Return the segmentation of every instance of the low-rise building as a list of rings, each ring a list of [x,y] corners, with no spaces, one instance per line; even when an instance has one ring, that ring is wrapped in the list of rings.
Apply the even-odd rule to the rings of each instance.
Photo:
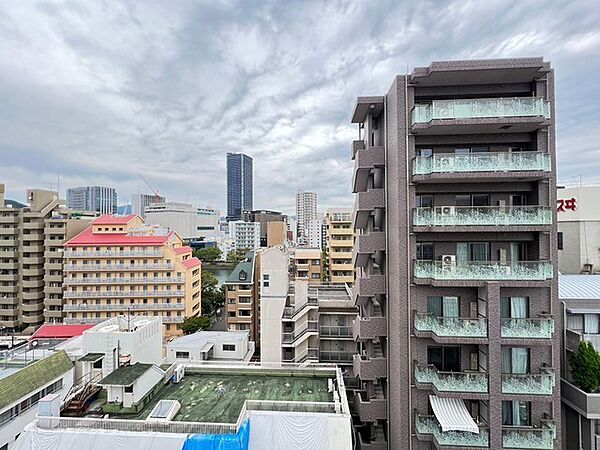
[[[292,267],[292,275],[295,280],[306,280],[310,283],[322,283],[322,253],[320,248],[314,248],[298,247],[300,248],[291,249]]]
[[[145,225],[139,216],[115,216],[105,215],[93,221],[89,227],[66,243],[64,255],[66,261],[64,272],[66,323],[98,323],[120,315],[142,314],[162,317],[165,334],[170,335],[182,334],[181,326],[185,318],[201,315],[201,262],[192,255],[192,248],[183,245],[183,241],[176,233]]]
[[[200,363],[206,361],[217,361],[246,362],[250,360],[254,353],[255,347],[255,343],[249,340],[249,331],[230,331],[226,332],[212,331],[200,331],[186,336],[179,337],[171,341],[167,345],[167,354],[166,359],[168,363]]]
[[[236,250],[240,249],[251,250],[257,249],[261,246],[260,227],[260,223],[256,222],[246,222],[239,220],[229,222],[229,236],[234,242],[234,246]]]
[[[175,232],[185,240],[190,241],[215,233],[219,231],[219,220],[220,212],[213,208],[208,207],[204,208],[194,206],[191,204],[175,202],[164,202],[156,204],[151,204],[145,207],[145,218],[147,223],[152,224],[156,224]]]

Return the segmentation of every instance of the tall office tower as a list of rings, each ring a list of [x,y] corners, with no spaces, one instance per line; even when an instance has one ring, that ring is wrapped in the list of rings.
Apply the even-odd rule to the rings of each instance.
[[[240,153],[227,153],[227,221],[240,220],[243,211],[253,209],[253,159],[247,155]]]
[[[146,207],[155,206],[166,203],[165,197],[153,194],[134,194],[131,198],[131,214],[135,214],[141,216],[139,217],[145,218]]]
[[[65,201],[59,199],[56,192],[41,190],[27,190],[28,206],[9,201],[4,201],[4,185],[0,184],[0,327],[12,332],[19,331],[32,332],[45,321],[62,321],[63,292],[63,243],[87,227],[94,214],[74,211],[65,207]]]
[[[327,257],[327,269],[329,277],[329,281],[335,283],[348,283],[352,284],[354,281],[354,268],[352,264],[352,258],[354,243],[354,232],[351,219],[352,213],[352,209],[348,208],[332,208],[327,211],[326,218],[327,237],[326,241]]]
[[[67,189],[67,207],[78,210],[95,211],[101,214],[117,214],[117,194],[115,188],[99,186],[85,186],[81,187],[71,188]]]
[[[299,246],[309,246],[309,239],[308,235],[310,226],[310,221],[318,219],[318,200],[317,193],[311,192],[298,192],[296,195],[296,209],[297,231],[297,242]]]
[[[201,316],[200,280],[201,262],[192,255],[192,248],[183,245],[181,238],[174,232],[164,232],[159,228],[145,225],[143,219],[136,215],[124,216],[103,215],[93,221],[87,229],[65,243],[64,259],[65,257],[64,274],[66,323],[98,323],[115,316],[135,314],[161,316],[166,336],[182,334],[181,327],[185,317]]]
[[[551,66],[541,58],[436,62],[395,78],[386,96],[358,98],[351,120],[358,125],[358,140],[353,142],[352,155],[355,162],[353,189],[356,194],[352,223],[357,233],[355,256],[356,275],[354,297],[360,311],[354,330],[361,354],[355,358],[354,372],[363,388],[355,394],[355,408],[362,424],[356,437],[364,448],[549,448],[560,449],[560,388],[559,384],[561,316],[557,298],[556,187],[554,101],[554,75]]]

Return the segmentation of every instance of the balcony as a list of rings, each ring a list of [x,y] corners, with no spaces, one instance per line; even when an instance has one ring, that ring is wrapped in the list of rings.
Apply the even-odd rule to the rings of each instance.
[[[83,311],[116,311],[127,312],[130,310],[185,310],[185,303],[157,303],[145,304],[137,303],[135,304],[101,304],[97,305],[93,304],[83,304],[71,305],[67,304],[63,305],[63,310],[68,312]]]
[[[365,192],[359,192],[356,196],[353,211],[353,229],[366,229],[370,215],[374,212],[375,209],[381,208],[385,208],[384,188],[376,188],[375,189],[371,189]]]
[[[298,315],[300,312],[305,311],[312,309],[318,308],[318,299],[313,297],[308,297],[306,301],[300,304],[292,306],[285,307],[283,313],[283,319],[291,319]]]
[[[377,378],[385,378],[387,375],[387,360],[383,355],[379,356],[374,356],[368,357],[355,354],[353,357],[353,373],[363,381],[373,381]]]
[[[371,275],[367,277],[357,277],[353,290],[353,294],[355,300],[355,304],[364,305],[366,304],[369,298],[379,295],[384,295],[386,291],[385,275]]]
[[[174,266],[173,264],[114,264],[110,265],[90,264],[83,264],[79,265],[75,264],[64,264],[64,271],[111,271],[122,270],[126,271],[139,270],[173,270]]]
[[[383,146],[375,146],[357,150],[355,154],[355,161],[353,179],[353,192],[361,192],[367,190],[368,180],[369,175],[372,169],[376,167],[383,167],[385,163],[385,152]]]
[[[319,357],[319,348],[308,348],[303,352],[295,356],[290,359],[283,359],[283,362],[286,362],[299,364],[305,361],[309,360],[313,360],[318,361]]]
[[[503,427],[502,434],[503,448],[519,449],[554,450],[554,442],[556,438],[556,429],[553,422],[546,420],[542,420],[540,427]]]
[[[487,152],[485,153],[474,153],[461,155],[453,154],[434,154],[430,157],[417,157],[413,159],[412,175],[421,175],[458,173],[513,172],[551,172],[551,158],[550,154],[538,152]]]
[[[413,225],[417,227],[431,227],[492,226],[500,227],[511,226],[543,226],[552,224],[553,214],[551,208],[543,206],[511,206],[507,207],[499,206],[473,207],[441,206],[431,208],[413,208]]]
[[[484,261],[452,262],[415,260],[414,265],[414,276],[418,279],[445,280],[509,280],[542,281],[552,279],[553,275],[553,267],[550,261],[534,261],[512,262],[502,264],[497,261]]]
[[[185,295],[185,291],[181,290],[163,290],[155,291],[133,290],[111,290],[109,291],[77,291],[79,292],[67,291],[64,294],[64,298],[109,298],[132,297],[162,297],[169,296],[182,297]]]
[[[593,393],[588,393],[582,390],[578,387],[564,379],[561,379],[561,395],[562,401],[586,417],[600,417],[600,393],[597,392]]]
[[[2,247],[6,247],[6,246],[10,247],[14,247],[19,245],[19,243],[18,239],[0,239],[0,246]]]
[[[488,377],[486,372],[440,372],[435,366],[415,363],[414,370],[415,381],[420,384],[427,384],[432,385],[437,392],[442,393],[488,393]]]
[[[346,364],[352,363],[353,357],[355,353],[350,351],[334,351],[324,350],[320,349],[319,352],[319,361],[322,362],[345,363]]]
[[[375,397],[368,399],[365,392],[355,392],[355,402],[354,400],[355,409],[362,422],[374,422],[378,420],[383,420],[387,419],[387,402],[380,391]]]
[[[479,426],[479,434],[475,434],[470,432],[458,431],[451,431],[443,432],[439,423],[434,416],[417,415],[415,419],[415,427],[417,434],[417,438],[421,440],[434,440],[437,447],[452,447],[467,448],[472,447],[481,448],[485,448],[489,447],[489,431],[487,427]]]
[[[87,318],[81,317],[68,317],[63,320],[63,324],[98,324],[107,321],[112,317],[91,317]],[[162,319],[163,324],[178,324],[183,323],[185,318],[182,316],[163,316]]]
[[[357,317],[353,322],[353,334],[354,340],[361,341],[365,341],[372,340],[378,337],[382,337],[387,336],[387,321],[386,317],[373,317],[365,318]]]
[[[386,242],[385,233],[383,232],[372,231],[368,233],[359,235],[356,236],[356,241],[353,254],[353,263],[355,267],[358,266],[363,267],[367,264],[369,257],[377,252],[384,252],[386,249]]]
[[[502,319],[501,326],[501,337],[504,338],[529,339],[551,339],[554,331],[554,319],[550,318],[511,318],[507,319]]]
[[[88,277],[84,278],[68,278],[64,279],[64,285],[84,285],[107,284],[117,284],[121,283],[130,284],[147,284],[170,283],[182,284],[186,280],[182,277],[151,277],[129,278],[125,277],[109,278]]]
[[[301,329],[290,332],[282,332],[282,344],[294,344],[299,341],[300,338],[304,336],[308,337],[312,334],[318,334],[319,330],[318,321],[307,321],[305,325]]]
[[[319,332],[320,338],[353,338],[353,326],[325,326],[321,325],[319,328]]]
[[[555,375],[553,371],[549,369],[542,369],[539,374],[502,374],[502,393],[505,394],[543,395],[552,395],[555,384]]]
[[[431,314],[425,313],[415,313],[414,326],[416,332],[423,333],[430,333],[440,338],[487,338],[488,335],[487,318],[469,318],[447,317],[436,317]]]
[[[70,258],[78,258],[85,257],[83,258],[110,257],[163,257],[163,250],[132,250],[128,251],[108,250],[103,251],[68,251],[64,253],[65,257]]]

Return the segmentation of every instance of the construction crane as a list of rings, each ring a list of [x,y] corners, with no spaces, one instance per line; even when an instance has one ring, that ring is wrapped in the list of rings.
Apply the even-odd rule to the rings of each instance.
[[[141,181],[143,181],[146,186],[153,192],[154,196],[154,205],[156,206],[159,202],[159,191],[152,186],[141,174],[138,174],[138,178],[139,177]]]

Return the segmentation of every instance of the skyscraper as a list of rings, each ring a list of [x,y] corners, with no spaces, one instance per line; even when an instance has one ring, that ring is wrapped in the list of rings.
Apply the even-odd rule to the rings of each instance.
[[[67,189],[67,207],[77,210],[95,211],[103,214],[116,214],[117,210],[117,193],[115,188],[100,186],[85,186]]]
[[[540,58],[435,62],[395,78],[386,96],[358,97],[351,119],[358,127],[358,138],[351,147],[355,166],[352,191],[357,192],[352,220],[356,235],[353,262],[357,270],[353,294],[360,311],[353,330],[361,352],[354,359],[354,373],[360,385],[354,403],[360,422],[357,437],[361,448],[530,448],[561,449],[560,365],[562,316],[557,297],[557,259],[554,73],[549,63]]]
[[[243,211],[253,209],[253,159],[247,155],[240,153],[227,153],[227,221],[240,220]]]
[[[163,204],[166,202],[166,198],[157,194],[135,194],[131,196],[131,214],[135,214],[141,216],[139,217],[145,218],[145,211],[146,207],[151,206],[155,206],[159,204]]]
[[[311,192],[298,192],[296,196],[296,209],[297,231],[297,241],[298,245],[303,246],[309,245],[309,239],[308,235],[310,227],[310,221],[318,219],[318,198],[317,193]]]

